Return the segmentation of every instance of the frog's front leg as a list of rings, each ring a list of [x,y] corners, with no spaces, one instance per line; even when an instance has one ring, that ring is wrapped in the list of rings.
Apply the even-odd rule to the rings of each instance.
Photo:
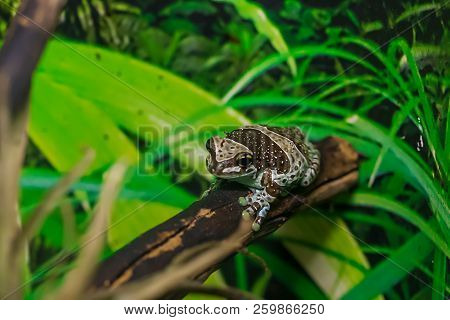
[[[252,195],[248,197],[247,202],[250,205],[243,212],[243,217],[248,218],[251,216],[257,215],[251,228],[255,231],[259,231],[262,223],[270,209],[270,205],[276,198],[269,194],[266,188],[263,189],[257,189]]]
[[[260,227],[268,213],[270,209],[270,203],[272,203],[281,192],[281,187],[276,183],[272,179],[272,175],[271,171],[266,171],[262,178],[263,189],[259,189],[249,188],[253,193],[244,198],[239,198],[239,203],[244,206],[248,206],[243,212],[243,217],[248,219],[251,216],[256,216],[255,220],[251,228],[255,231],[259,231]]]
[[[222,179],[216,179],[211,183],[209,188],[203,192],[200,198],[202,199],[209,195],[211,192],[217,189],[222,185],[223,181]]]

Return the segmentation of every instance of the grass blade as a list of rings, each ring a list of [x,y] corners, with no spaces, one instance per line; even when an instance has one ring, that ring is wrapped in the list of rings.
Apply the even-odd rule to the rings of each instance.
[[[267,57],[245,72],[241,77],[222,98],[221,103],[225,104],[246,87],[256,78],[260,75],[284,62],[289,57],[286,55],[275,54]],[[359,64],[375,73],[379,72],[375,67],[366,61],[361,59],[357,56],[348,51],[336,48],[332,48],[322,45],[310,45],[305,47],[291,49],[291,55],[295,58],[325,56],[333,58],[339,58],[350,61],[355,64]]]
[[[398,40],[393,43],[393,46],[398,46],[406,57],[415,85],[418,90],[423,112],[419,113],[419,116],[422,116],[424,123],[422,127],[428,142],[428,146],[435,162],[438,170],[443,177],[443,181],[447,184],[448,170],[448,160],[444,156],[443,148],[440,141],[439,135],[440,135],[432,108],[430,104],[424,88],[423,82],[414,59],[410,48],[404,40]]]
[[[405,277],[433,251],[433,243],[421,232],[412,237],[409,241],[396,251],[387,259],[380,263],[367,273],[363,280],[344,295],[342,298],[351,300],[358,299],[372,299],[378,295],[385,293]]]
[[[292,56],[289,55],[289,49],[280,31],[270,20],[263,9],[258,5],[250,1],[244,0],[215,0],[219,2],[225,2],[233,4],[241,17],[252,21],[257,31],[261,34],[268,38],[272,45],[279,53],[288,55],[287,60],[291,73],[295,77],[297,74],[297,68],[295,60]]]
[[[411,148],[403,141],[397,138],[395,139],[390,138],[380,126],[368,120],[356,115],[347,118],[345,122],[352,124],[358,132],[364,134],[368,137],[371,137],[382,145],[389,145],[390,150],[401,160],[411,173],[411,176],[415,178],[417,183],[421,186],[424,193],[427,197],[431,207],[441,227],[443,235],[447,238],[449,236],[450,220],[448,203],[445,196],[442,194],[442,190],[424,169],[420,167],[419,163],[423,163],[423,161],[418,162],[411,156]]]
[[[238,253],[235,257],[234,259],[235,263],[236,275],[237,281],[237,285],[239,289],[247,291],[248,289],[248,281],[246,265],[245,258],[241,253]]]
[[[293,267],[277,256],[269,251],[258,245],[254,245],[249,248],[250,252],[254,253],[264,259],[274,277],[296,295],[300,299],[313,299],[318,300],[327,299],[323,292],[307,277],[300,273]]]
[[[450,250],[447,242],[442,237],[439,231],[424,219],[417,213],[406,206],[390,198],[386,195],[377,194],[372,192],[355,191],[346,202],[354,205],[365,206],[372,208],[379,208],[390,212],[401,217],[418,228],[439,248],[450,258]]]
[[[447,273],[447,261],[446,257],[442,251],[436,248],[435,250],[434,259],[433,283],[432,299],[445,299],[446,281]]]

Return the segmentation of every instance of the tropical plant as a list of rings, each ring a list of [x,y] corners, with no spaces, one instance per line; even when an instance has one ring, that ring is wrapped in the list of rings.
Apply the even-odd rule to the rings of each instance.
[[[132,165],[109,222],[107,244],[102,256],[107,256],[146,230],[162,222],[190,204],[206,189],[210,179],[203,166],[205,136],[224,126],[237,127],[248,122],[301,126],[313,142],[331,135],[346,138],[362,156],[358,186],[333,202],[294,216],[283,228],[249,248],[250,254],[239,254],[207,281],[220,287],[227,283],[262,297],[313,299],[328,298],[368,299],[375,298],[443,298],[449,295],[447,260],[450,255],[450,219],[448,203],[450,146],[448,49],[444,45],[448,39],[448,22],[443,18],[448,11],[447,3],[399,2],[401,7],[386,0],[374,5],[390,8],[386,15],[376,16],[359,1],[347,1],[330,8],[315,7],[308,2],[286,0],[277,5],[247,1],[173,1],[147,4],[136,1],[105,1],[83,0],[68,3],[58,30],[58,38],[51,41],[34,77],[29,132],[32,141],[21,181],[21,213],[25,222],[49,189],[82,158],[85,146],[94,149],[97,155],[86,176],[73,185],[65,201],[48,216],[38,234],[31,242],[29,298],[42,298],[54,289],[54,279],[62,279],[74,263],[69,258],[55,268],[49,268],[60,255],[80,245],[101,188],[101,176],[110,165],[125,157]],[[268,268],[263,268],[255,255],[263,259]]]

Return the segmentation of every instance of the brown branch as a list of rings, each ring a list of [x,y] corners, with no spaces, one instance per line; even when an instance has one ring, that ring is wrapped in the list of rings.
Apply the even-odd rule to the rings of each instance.
[[[251,225],[250,221],[241,220],[235,232],[224,239],[215,243],[210,243],[207,247],[201,244],[200,245],[204,250],[196,256],[188,261],[180,260],[171,262],[164,270],[152,274],[139,281],[130,282],[121,287],[117,287],[112,290],[107,289],[99,290],[100,295],[111,295],[112,298],[133,300],[138,299],[156,299],[166,296],[171,292],[177,289],[180,284],[188,279],[195,279],[200,274],[207,271],[211,266],[219,264],[225,257],[240,249],[251,236]],[[192,251],[200,252],[195,247],[187,250],[196,249]]]
[[[14,238],[20,230],[18,208],[18,181],[26,143],[26,128],[31,77],[49,37],[48,31],[52,31],[56,25],[64,0],[24,0],[7,33],[3,46],[0,51],[0,191],[0,258],[0,299],[19,286],[24,271],[22,267],[25,251],[24,247],[13,252]],[[10,298],[17,298],[22,294],[18,291]]]
[[[322,167],[320,175],[312,187],[301,195],[300,190],[295,190],[288,196],[275,205],[263,227],[258,233],[252,233],[249,228],[242,237],[243,241],[223,249],[222,254],[213,249],[205,248],[206,244],[213,243],[218,247],[224,240],[227,244],[231,236],[236,234],[241,221],[242,208],[236,200],[247,193],[246,188],[233,183],[227,183],[204,198],[194,203],[188,208],[162,224],[146,232],[124,247],[102,263],[93,283],[93,289],[102,291],[119,287],[126,283],[132,290],[134,298],[137,294],[134,289],[142,289],[140,297],[164,298],[181,281],[196,279],[204,279],[213,271],[217,269],[225,258],[251,242],[279,228],[288,218],[293,209],[300,210],[310,205],[327,200],[355,184],[358,177],[358,155],[347,142],[337,138],[329,138],[318,144],[322,157]],[[151,285],[152,289],[143,289],[135,280],[146,278],[142,281]],[[176,272],[171,275],[169,269],[174,272],[173,265],[177,265]],[[171,279],[165,281],[163,274]],[[200,257],[202,263],[197,262]]]

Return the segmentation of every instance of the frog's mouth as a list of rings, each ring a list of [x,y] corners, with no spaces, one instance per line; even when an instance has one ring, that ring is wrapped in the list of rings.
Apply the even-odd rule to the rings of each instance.
[[[215,176],[219,178],[226,179],[233,179],[250,176],[256,172],[256,168],[254,166],[250,166],[246,168],[244,168],[237,166],[231,166],[225,162],[213,162],[211,155],[208,155],[207,162],[207,167],[209,172]]]

